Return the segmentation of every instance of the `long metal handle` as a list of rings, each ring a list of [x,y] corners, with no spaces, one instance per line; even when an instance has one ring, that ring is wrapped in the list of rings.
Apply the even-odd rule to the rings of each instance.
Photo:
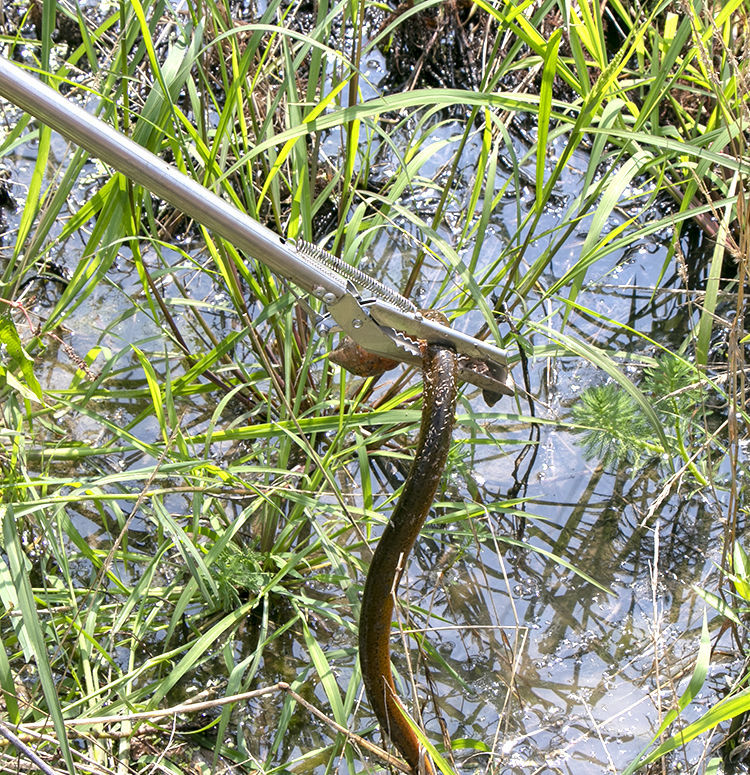
[[[323,265],[318,266],[311,254],[309,262],[284,239],[108,125],[74,104],[18,66],[0,56],[0,96],[4,97],[137,183],[268,266],[271,270],[323,300],[332,308],[348,294],[347,281]],[[362,313],[370,316],[380,325],[403,331],[410,336],[453,345],[458,352],[478,361],[493,364],[505,374],[506,353],[491,344],[422,317],[418,312],[396,306],[381,298],[375,298]],[[390,357],[410,360],[384,333],[383,353]],[[346,331],[356,338],[359,320],[344,316],[338,321]],[[484,387],[485,377],[474,367],[467,369],[464,379]]]
[[[347,291],[345,284],[331,277],[324,276],[313,266],[305,262],[284,239],[105,123],[63,97],[54,90],[5,58],[0,57],[0,94],[74,143],[80,146],[198,222],[219,234],[250,255],[262,261],[273,271],[319,297],[331,292],[337,299]]]

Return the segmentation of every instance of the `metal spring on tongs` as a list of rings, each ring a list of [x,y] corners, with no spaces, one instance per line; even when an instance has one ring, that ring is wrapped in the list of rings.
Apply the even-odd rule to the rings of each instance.
[[[336,275],[350,281],[359,287],[369,291],[381,300],[391,304],[405,312],[415,313],[419,310],[410,300],[356,267],[352,266],[336,256],[312,243],[297,239],[295,246],[299,254],[319,266],[321,270],[330,274],[332,272]]]

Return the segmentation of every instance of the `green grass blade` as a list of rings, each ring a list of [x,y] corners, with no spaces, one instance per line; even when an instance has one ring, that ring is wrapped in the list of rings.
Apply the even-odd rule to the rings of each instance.
[[[557,71],[559,46],[562,35],[562,27],[554,32],[545,48],[544,54],[538,113],[538,121],[536,155],[536,195],[537,207],[543,207],[545,203],[544,195],[547,160],[547,145],[552,117],[551,113],[553,84]]]
[[[703,366],[707,365],[712,330],[714,325],[716,309],[719,299],[720,284],[726,249],[726,243],[735,208],[731,203],[724,208],[724,213],[720,222],[706,282],[705,294],[697,330],[696,353],[696,362]],[[735,173],[729,193],[730,197],[734,192],[738,179]]]
[[[632,775],[635,771],[683,745],[701,734],[714,728],[723,721],[736,717],[750,709],[750,689],[746,689],[738,694],[719,703],[700,718],[662,744],[645,758],[642,754],[628,766],[622,775]],[[711,661],[711,646],[706,615],[704,611],[699,650],[694,670],[687,687],[678,702],[677,708],[672,709],[665,717],[652,741],[652,745],[693,700],[705,683]]]
[[[3,537],[13,584],[18,596],[18,604],[29,645],[32,652],[49,713],[52,719],[62,759],[69,775],[75,775],[75,767],[71,750],[69,745],[57,688],[50,665],[48,647],[41,625],[28,573],[30,564],[22,548],[16,526],[13,505],[7,504],[0,512],[2,521]]]

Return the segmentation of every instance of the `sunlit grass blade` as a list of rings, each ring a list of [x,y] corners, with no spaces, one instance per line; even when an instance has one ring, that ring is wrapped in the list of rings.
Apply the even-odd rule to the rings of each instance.
[[[631,775],[638,769],[659,759],[667,753],[686,743],[725,720],[739,715],[750,708],[750,690],[744,690],[718,704],[698,720],[688,725],[680,732],[663,743],[647,756],[641,755],[628,766],[622,775]],[[657,740],[694,699],[704,684],[710,666],[711,646],[706,616],[704,611],[699,650],[692,676],[684,692],[679,699],[678,706],[667,713],[652,742]]]
[[[18,596],[18,605],[23,621],[23,626],[34,660],[49,714],[53,723],[61,756],[69,775],[75,775],[76,770],[64,723],[63,714],[56,683],[49,662],[47,642],[40,621],[28,573],[30,564],[22,548],[16,527],[14,509],[9,503],[0,510],[0,516],[2,520],[4,545],[14,586]]]
[[[536,183],[537,203],[539,207],[543,207],[545,202],[544,193],[547,162],[547,142],[552,118],[551,114],[553,83],[557,74],[558,52],[563,29],[558,29],[552,35],[545,48],[543,63],[542,80],[540,91],[536,151]]]
[[[344,727],[347,723],[347,719],[345,713],[340,691],[333,671],[320,645],[312,635],[306,622],[300,611],[298,610],[303,626],[303,632],[306,645],[309,651],[310,657],[331,706],[334,719]]]
[[[732,204],[728,204],[724,209],[710,265],[700,319],[697,330],[696,353],[696,359],[699,364],[707,365],[711,335],[714,325],[716,309],[719,297],[719,289],[726,250],[726,240],[732,219],[735,217],[735,209]],[[729,192],[730,198],[734,193],[738,181],[736,173],[733,177]]]
[[[644,152],[637,152],[626,160],[614,174],[608,177],[599,202],[592,216],[590,224],[580,252],[580,257],[573,268],[558,283],[560,287],[570,287],[570,300],[575,301],[583,284],[587,266],[596,261],[592,256],[601,245],[613,240],[621,233],[626,231],[636,217],[623,222],[620,226],[605,233],[605,227],[614,209],[620,202],[622,195],[650,160],[650,156]],[[565,310],[563,322],[567,320],[570,307]]]

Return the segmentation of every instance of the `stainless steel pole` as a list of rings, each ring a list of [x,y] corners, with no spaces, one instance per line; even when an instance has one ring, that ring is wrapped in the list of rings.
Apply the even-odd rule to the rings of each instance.
[[[347,288],[341,280],[323,275],[319,269],[303,260],[284,239],[108,125],[74,104],[18,66],[0,56],[0,95],[32,115],[77,145],[82,147],[154,194],[264,263],[273,271],[317,296],[333,294],[332,300],[340,298]]]
[[[0,57],[0,96],[7,99],[162,199],[231,242],[237,247],[267,265],[271,270],[325,301],[332,313],[339,307],[348,311],[351,305],[336,303],[348,296],[346,280],[323,263],[308,262],[284,239],[142,147],[74,104],[6,58]],[[452,343],[460,352],[477,359],[498,365],[505,373],[506,353],[485,341],[477,339],[413,313],[404,311],[380,299],[368,300],[367,309],[359,312],[371,317],[380,325],[407,332],[411,337]],[[343,330],[356,338],[357,324],[348,314],[333,315]],[[476,371],[465,375],[465,379],[476,384],[481,377]],[[409,360],[399,350],[386,355]]]

